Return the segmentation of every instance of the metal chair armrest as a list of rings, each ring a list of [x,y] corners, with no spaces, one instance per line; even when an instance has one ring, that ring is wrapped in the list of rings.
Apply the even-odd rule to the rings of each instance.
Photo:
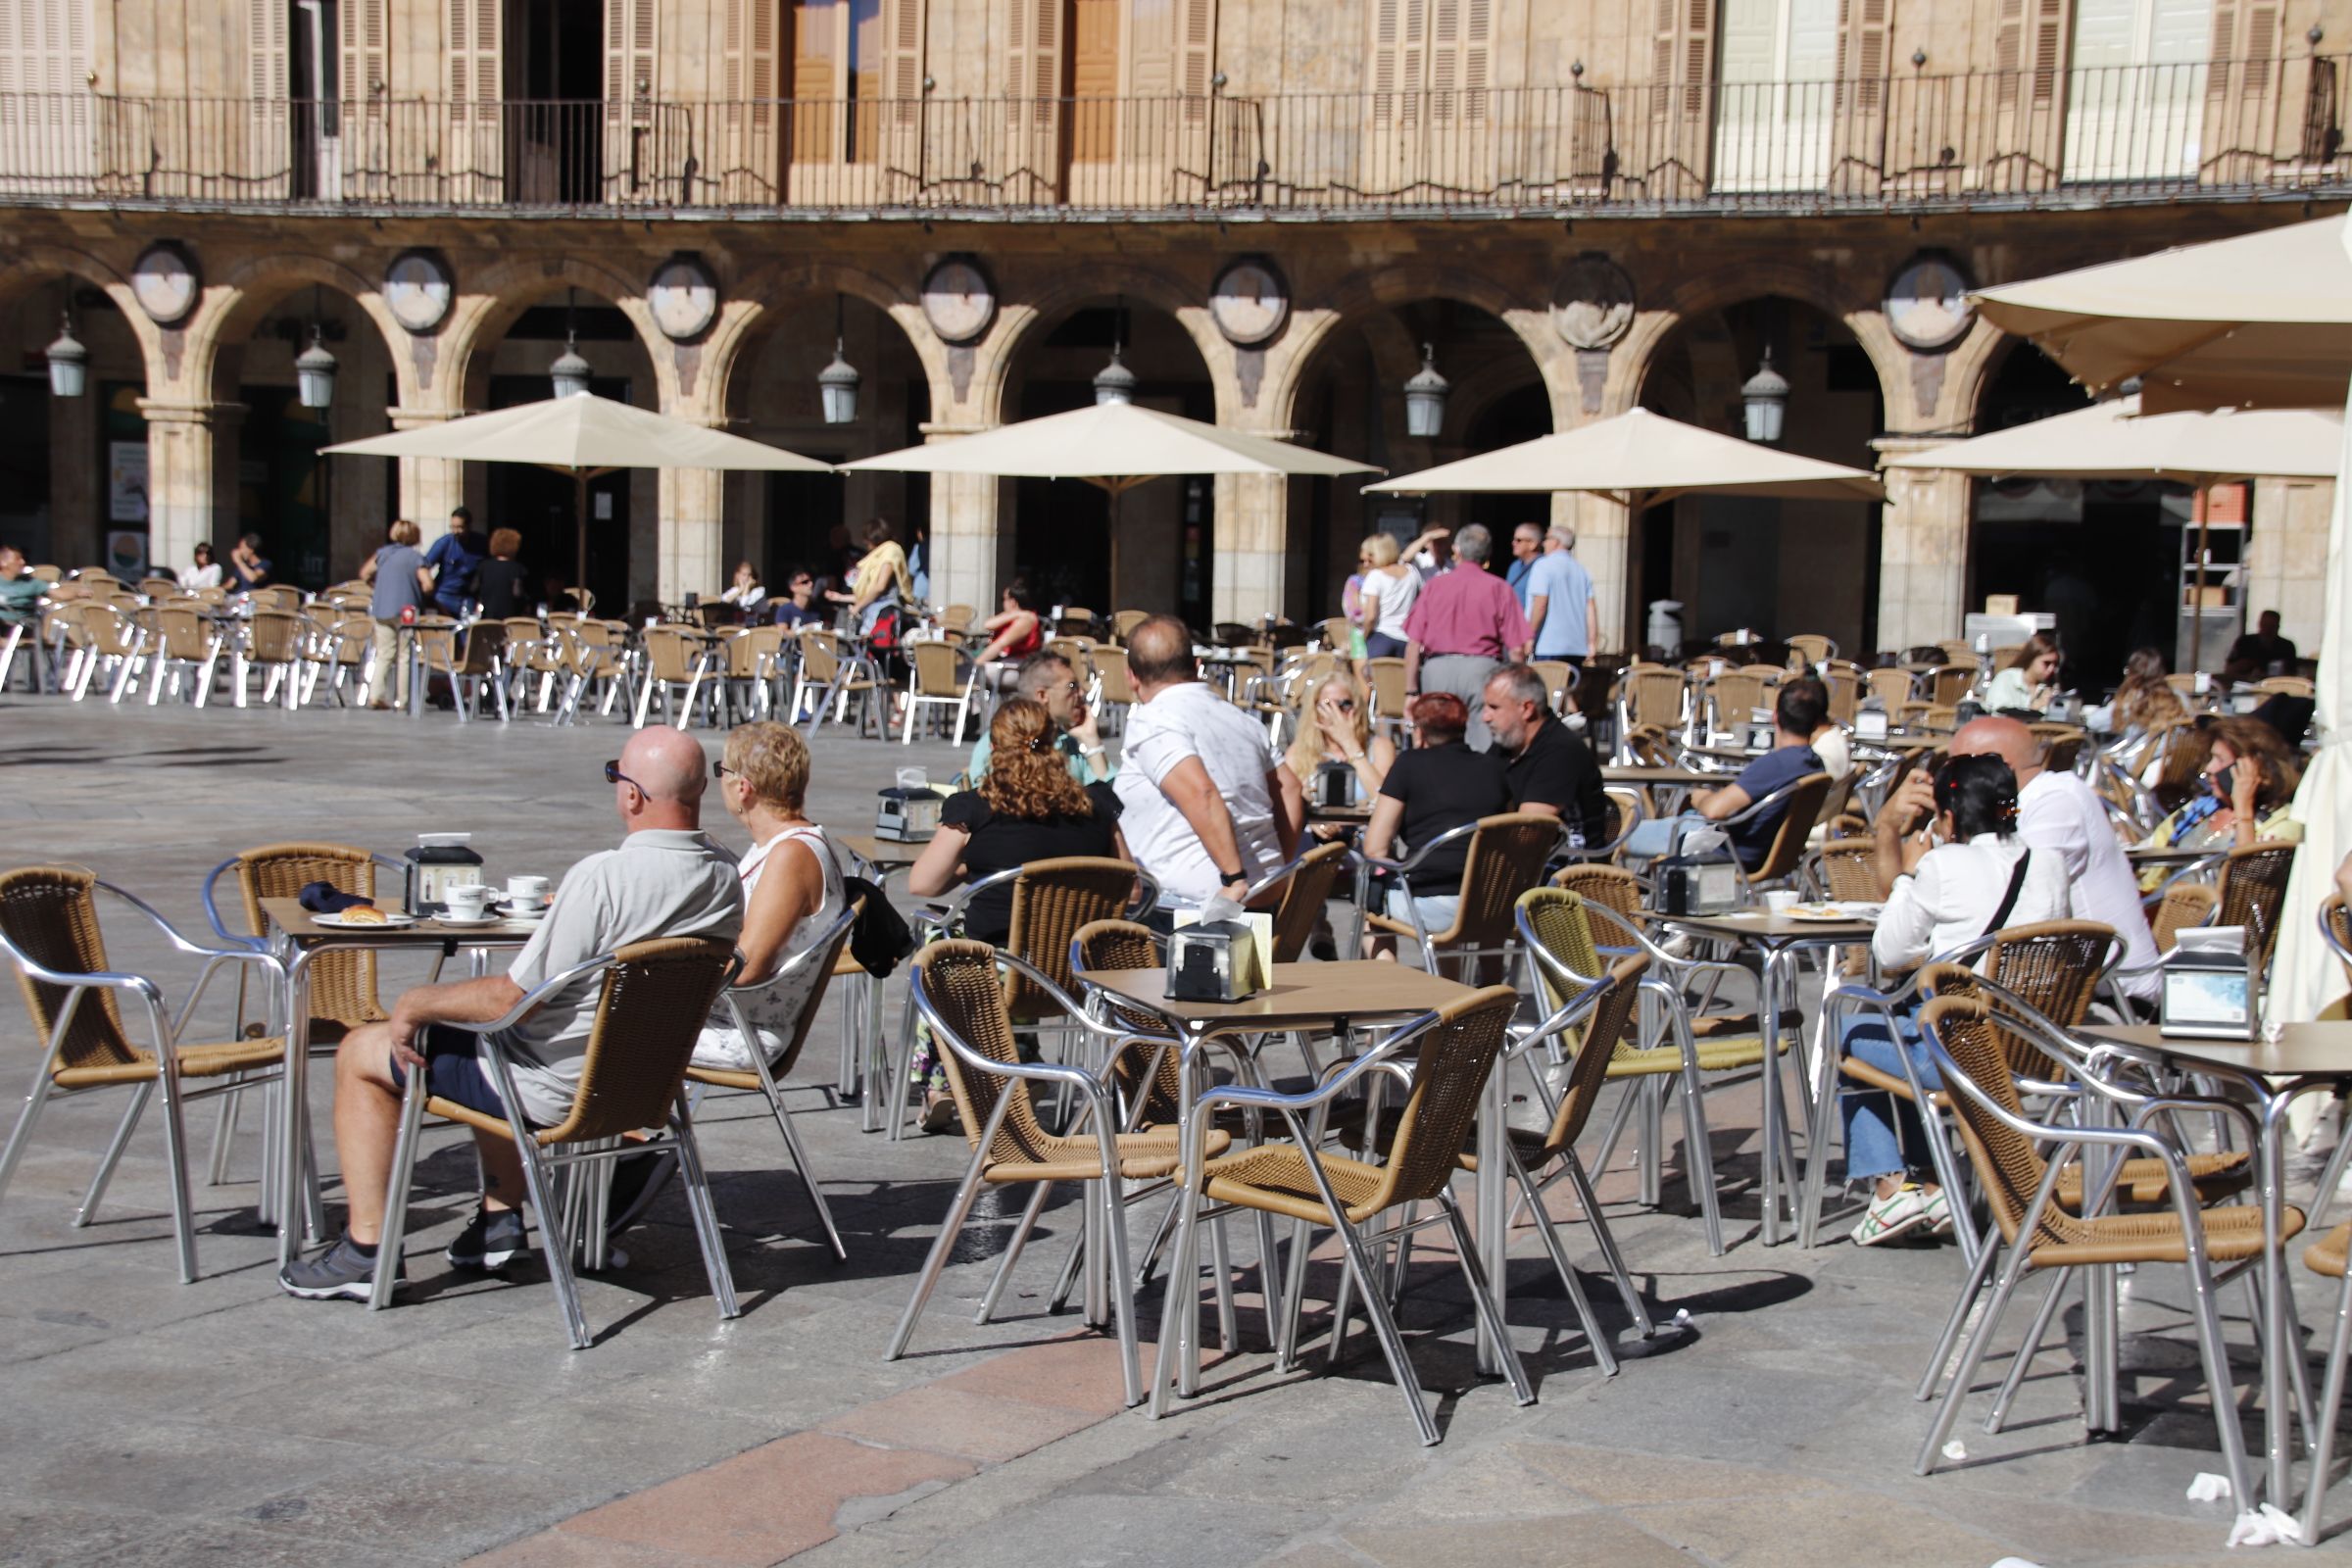
[[[845,907],[832,923],[800,953],[778,966],[774,972],[760,981],[732,985],[727,989],[736,996],[745,996],[773,987],[800,973],[803,968],[814,962],[817,956],[829,950],[841,931],[854,923],[856,916],[855,908]]]
[[[189,941],[159,912],[136,896],[118,886],[101,880],[93,885],[128,905],[152,923],[178,952],[207,959],[262,963],[274,967],[283,967],[277,958],[266,951],[237,940],[234,947],[216,949]]]

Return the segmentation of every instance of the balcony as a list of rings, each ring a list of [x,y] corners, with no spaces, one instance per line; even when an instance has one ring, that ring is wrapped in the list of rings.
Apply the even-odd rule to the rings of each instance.
[[[960,216],[1018,220],[1474,218],[1853,213],[2021,209],[2352,196],[2344,134],[2344,56],[1828,81],[1423,92],[1094,99],[518,102],[229,100],[0,93],[0,203],[180,210],[792,219]]]

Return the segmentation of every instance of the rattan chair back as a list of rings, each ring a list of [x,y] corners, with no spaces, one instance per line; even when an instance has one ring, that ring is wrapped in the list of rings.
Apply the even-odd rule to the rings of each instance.
[[[1560,1100],[1538,1159],[1530,1159],[1530,1165],[1557,1157],[1581,1139],[1606,1078],[1610,1062],[1621,1053],[1635,1049],[1638,1043],[1633,1029],[1642,979],[1650,961],[1644,954],[1635,954],[1620,958],[1608,969],[1601,992],[1582,1021],[1582,1038],[1576,1045]]]
[[[823,982],[809,986],[803,1005],[793,1019],[779,1054],[770,1062],[770,1076],[780,1085],[793,1069],[813,1029],[828,988]],[[806,972],[830,978],[843,959],[858,917],[862,913],[864,900],[853,900],[849,909],[851,916],[821,949],[806,956],[801,961],[813,967]]]
[[[300,656],[302,617],[289,611],[259,608],[250,617],[246,658],[249,663],[260,665],[294,663]]]
[[[1805,851],[1812,828],[1822,819],[1823,808],[1834,786],[1830,774],[1817,772],[1803,776],[1789,790],[1772,846],[1760,865],[1747,873],[1750,881],[1773,881],[1793,873]]]
[[[2330,948],[2343,967],[2348,981],[2352,981],[2352,909],[2348,909],[2341,896],[2337,894],[2329,894],[2322,906],[2321,918],[2324,933]]]
[[[1718,730],[1730,729],[1747,722],[1755,710],[1770,707],[1771,684],[1762,673],[1751,667],[1714,676],[1703,682],[1701,690],[1710,710],[1710,722]]]
[[[1361,1201],[1349,1201],[1350,1221],[1403,1203],[1433,1200],[1449,1185],[1468,1141],[1519,998],[1514,988],[1499,985],[1485,988],[1437,1009],[1438,1022],[1415,1040],[1413,1077],[1379,1182]]]
[[[287,611],[297,610],[302,602],[301,591],[289,585],[274,585],[251,590],[250,601],[257,609],[264,608]]]
[[[944,642],[922,642],[909,645],[913,696],[952,700],[961,697],[962,687],[957,678],[958,653],[955,645]]]
[[[1131,862],[1103,858],[1068,857],[1030,861],[1013,881],[1011,919],[1005,949],[1030,963],[1065,991],[1075,988],[1070,962],[1070,942],[1083,926],[1119,916],[1134,889],[1138,870]],[[1005,1001],[1011,1016],[1033,1018],[1059,1011],[1058,1004],[1026,977],[1015,972],[1005,979]]]
[[[1683,670],[1664,665],[1637,662],[1628,668],[1621,680],[1620,693],[1630,724],[1641,726],[1656,726],[1661,732],[1673,729],[1682,721],[1688,682]]]
[[[1929,671],[1926,678],[1926,699],[1934,707],[1954,707],[1966,697],[1976,682],[1978,671],[1974,664],[1951,663]]]
[[[1112,622],[1116,636],[1123,643],[1144,620],[1150,618],[1151,612],[1130,609],[1114,612]]]
[[[1092,657],[1092,664],[1100,685],[1100,699],[1106,704],[1130,705],[1135,701],[1125,648],[1099,646]]]
[[[1559,819],[1536,813],[1502,813],[1480,819],[1470,838],[1463,866],[1454,920],[1445,932],[1429,934],[1433,947],[1498,951],[1513,938],[1513,907],[1520,895],[1542,882],[1544,866],[1561,838]]]
[[[2063,1029],[2072,1029],[2082,1022],[2101,976],[2110,964],[2117,946],[2114,930],[2101,923],[2066,920],[2020,926],[1997,934],[1983,968],[1990,979]],[[2026,1077],[2054,1082],[2061,1070],[2041,1048],[2006,1027],[1998,1029],[2001,1047],[2012,1070]]]
[[[92,891],[98,878],[84,869],[34,865],[0,873],[0,932],[23,956],[50,972],[88,974],[111,972]],[[60,1049],[52,1063],[53,1076],[95,1073],[104,1078],[135,1078],[154,1065],[153,1054],[132,1045],[124,1029],[113,988],[94,988],[74,1008]],[[70,995],[67,988],[36,980],[20,968],[19,985],[38,1040],[49,1040]]]
[[[1890,714],[1899,714],[1904,705],[1913,699],[1915,684],[1912,672],[1900,667],[1883,667],[1869,670],[1864,678],[1867,692],[1878,699]]]
[[[620,948],[603,973],[577,1090],[565,1120],[535,1135],[541,1145],[616,1137],[668,1122],[700,1033],[734,966],[734,951],[728,942],[697,938],[663,938]]]
[[[491,673],[504,650],[506,637],[505,625],[496,621],[478,621],[466,631],[458,674],[468,676],[486,676]]]
[[[171,605],[161,608],[155,614],[165,658],[198,663],[206,659],[211,651],[212,639],[209,623],[193,606]]]
[[[1787,644],[1790,651],[1792,667],[1797,667],[1798,660],[1806,666],[1815,666],[1836,656],[1838,647],[1833,640],[1823,634],[1798,633],[1787,638]]]
[[[1859,677],[1852,670],[1843,668],[1822,668],[1818,672],[1829,697],[1828,712],[1834,720],[1850,725],[1859,708],[1861,685]]]
[[[2217,894],[2210,884],[2178,880],[2167,887],[2150,920],[2152,937],[2159,955],[2172,952],[2180,930],[2208,923],[2218,904]]]
[[[2014,1245],[2047,1167],[2032,1139],[1996,1117],[1965,1093],[1953,1092],[1949,1097],[1981,1186],[2004,1240]],[[1972,1083],[2010,1114],[2026,1119],[2027,1113],[2005,1047],[2006,1031],[1997,1026],[1993,1008],[1984,997],[1945,992],[1928,1003],[1921,1015],[1923,1025]],[[2086,1244],[2094,1238],[2083,1222],[2055,1201],[2043,1205],[2031,1246]]]
[[[1536,660],[1528,666],[1544,680],[1547,705],[1554,712],[1565,712],[1569,695],[1577,684],[1577,669],[1570,662],[1555,660]]]
[[[1607,894],[1597,897],[1573,888],[1549,886],[1528,890],[1516,903],[1517,913],[1540,950],[1534,966],[1542,988],[1541,1006],[1547,1012],[1567,1003],[1571,993],[1563,989],[1564,979],[1590,981],[1601,975],[1604,966],[1586,907],[1587,899],[1610,908]],[[1616,868],[1572,866],[1562,876],[1589,869],[1612,870]]]
[[[97,655],[106,658],[122,658],[130,655],[135,641],[136,623],[117,610],[110,602],[92,599],[77,606],[78,618],[85,645]]]
[[[419,617],[415,626],[416,647],[424,668],[431,673],[447,675],[456,673],[458,651],[457,644],[458,634],[456,621],[448,616]]]
[[[2310,678],[2292,675],[2269,676],[2254,683],[2254,690],[2265,695],[2279,695],[2309,699],[2316,696],[2316,683]]]
[[[1301,857],[1295,870],[1281,885],[1281,897],[1272,913],[1272,959],[1279,964],[1300,960],[1323,916],[1348,854],[1348,845],[1337,841],[1318,845]]]
[[[2218,906],[2216,925],[2249,927],[2254,933],[2248,950],[2266,969],[2276,946],[2297,844],[2262,843],[2231,850],[2223,863],[2217,885]]]
[[[975,608],[969,605],[956,604],[946,607],[941,615],[941,625],[951,632],[959,634],[969,629],[976,617]]]
[[[1124,1102],[1132,1104],[1148,1063],[1152,1074],[1141,1115],[1131,1118],[1138,1125],[1173,1125],[1179,1117],[1181,1102],[1181,1066],[1178,1051],[1140,1044],[1125,1047],[1111,1064]],[[1088,971],[1153,968],[1165,961],[1157,941],[1149,927],[1122,919],[1095,921],[1080,929],[1073,940],[1080,964]],[[1113,1002],[1108,1014],[1122,1029],[1157,1039],[1169,1034],[1166,1020],[1139,1008]]]
[[[1376,719],[1403,719],[1406,715],[1406,696],[1404,662],[1401,658],[1383,657],[1366,660],[1366,668],[1372,706],[1371,718]]]
[[[1004,987],[999,981],[996,950],[983,942],[944,939],[928,945],[912,960],[940,1024],[976,1056],[1009,1065],[1020,1059]],[[991,1165],[1032,1165],[1046,1162],[1055,1144],[1037,1117],[1026,1080],[994,1073],[966,1074],[956,1051],[938,1053],[956,1103],[968,1147],[976,1148],[1002,1097],[1012,1097],[988,1150]]]
[[[1876,840],[1868,838],[1831,839],[1820,847],[1818,863],[1822,888],[1827,898],[1834,901],[1877,902],[1882,898],[1875,867]]]
[[[1551,879],[1550,887],[1575,893],[1584,900],[1597,904],[1630,922],[1638,922],[1642,913],[1642,895],[1640,880],[1634,873],[1619,866],[1597,863],[1580,863],[1566,866]],[[1588,976],[1597,976],[1597,967],[1577,968],[1576,973]]]
[[[830,631],[810,629],[800,633],[800,641],[803,678],[812,685],[821,686],[830,684],[840,672],[839,641]]]
[[[240,935],[259,939],[268,932],[263,899],[294,899],[309,883],[325,882],[342,894],[374,900],[376,864],[368,850],[328,843],[289,842],[257,847],[240,853],[233,861],[243,919]],[[322,952],[312,960],[309,971],[314,1035],[330,1039],[315,1022],[321,1021],[349,1028],[389,1017],[378,997],[376,953],[371,950]]]
[[[652,678],[665,684],[685,685],[695,679],[695,657],[705,645],[700,635],[690,635],[692,629],[674,625],[658,625],[645,631],[643,640]]]

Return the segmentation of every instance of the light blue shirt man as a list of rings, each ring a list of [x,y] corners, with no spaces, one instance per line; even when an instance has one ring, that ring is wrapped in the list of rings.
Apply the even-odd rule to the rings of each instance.
[[[1532,619],[1534,600],[1544,599],[1544,616],[1536,638],[1534,654],[1537,659],[1575,659],[1592,654],[1589,630],[1590,607],[1594,589],[1590,574],[1567,548],[1541,555],[1531,568],[1526,589]]]

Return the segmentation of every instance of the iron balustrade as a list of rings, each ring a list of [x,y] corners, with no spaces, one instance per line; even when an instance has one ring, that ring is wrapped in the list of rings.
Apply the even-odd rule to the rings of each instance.
[[[1865,212],[2352,195],[2343,132],[2344,56],[1833,80],[1227,96],[1000,99],[471,102],[378,97],[360,102],[0,93],[0,200],[190,209],[768,216],[873,214],[1139,218],[1240,214],[1309,218],[1577,216],[1581,214]]]

